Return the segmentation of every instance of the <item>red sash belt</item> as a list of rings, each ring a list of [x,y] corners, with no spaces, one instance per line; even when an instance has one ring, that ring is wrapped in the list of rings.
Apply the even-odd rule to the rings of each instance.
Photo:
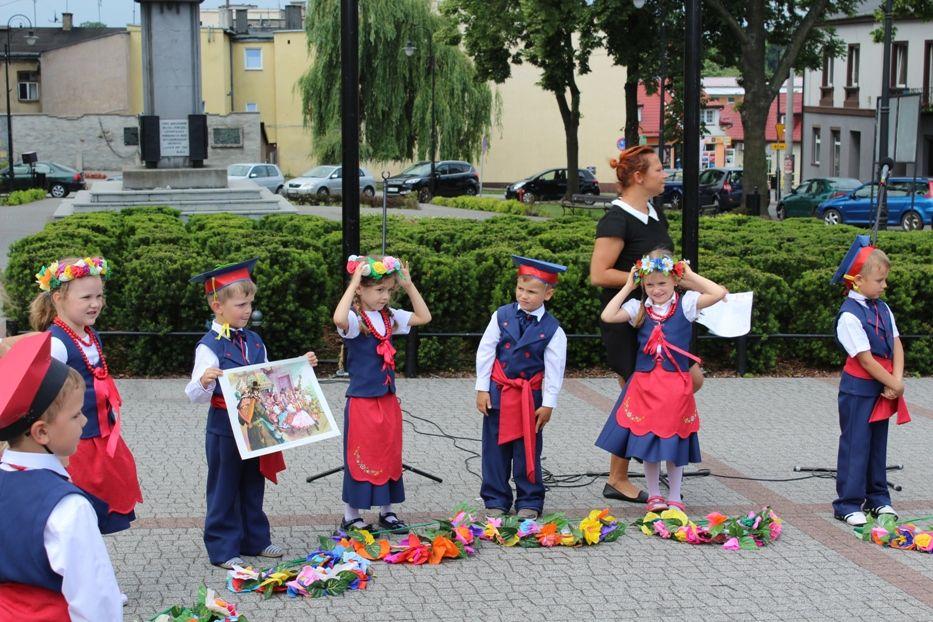
[[[93,369],[94,384],[93,388],[96,396],[97,416],[101,438],[107,438],[106,452],[112,458],[115,453],[117,445],[121,435],[121,422],[120,409],[122,405],[122,399],[112,378],[102,366]],[[108,413],[112,410],[115,420],[113,426],[111,426]]]
[[[15,583],[2,583],[0,587],[0,620],[28,620],[32,622],[67,622],[71,620],[67,603],[62,593],[37,586]]]
[[[883,395],[879,395],[868,422],[875,422],[887,420],[897,412],[897,424],[901,425],[910,422],[911,418],[903,395],[896,399],[885,398]],[[849,356],[846,360],[843,371],[854,377],[866,380],[875,380],[864,368],[857,358]],[[873,354],[873,358],[889,373],[893,373],[893,360]]]
[[[498,444],[501,445],[523,437],[524,443],[526,475],[530,483],[536,483],[535,470],[535,449],[536,444],[534,399],[532,391],[541,389],[543,378],[543,372],[539,372],[529,379],[519,378],[509,378],[505,373],[498,359],[495,359],[491,380],[500,386],[500,411]]]
[[[261,473],[265,478],[273,483],[277,483],[277,474],[286,469],[283,453],[280,451],[274,453],[266,454],[259,457],[259,468]],[[226,403],[223,397],[215,394],[211,398],[210,406],[227,411]]]
[[[663,331],[661,323],[657,323],[654,328],[643,350],[644,354],[659,359],[658,350],[660,346],[662,356],[666,357],[680,374],[682,378],[687,379],[685,371],[681,370],[671,351],[678,353],[697,363],[703,363],[700,358],[686,351],[667,341]]]

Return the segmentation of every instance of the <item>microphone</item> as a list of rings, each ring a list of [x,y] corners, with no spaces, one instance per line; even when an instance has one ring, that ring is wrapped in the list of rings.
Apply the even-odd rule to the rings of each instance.
[[[879,182],[882,187],[886,185],[892,169],[894,165],[893,158],[887,157],[880,161],[879,163],[881,167],[880,178]]]

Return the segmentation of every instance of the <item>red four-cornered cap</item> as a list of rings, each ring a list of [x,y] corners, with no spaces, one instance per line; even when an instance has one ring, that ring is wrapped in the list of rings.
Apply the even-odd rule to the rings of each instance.
[[[4,379],[0,387],[0,440],[10,440],[23,432],[44,413],[60,391],[68,374],[67,365],[51,357],[51,333],[45,332],[20,339],[0,360],[0,378]]]

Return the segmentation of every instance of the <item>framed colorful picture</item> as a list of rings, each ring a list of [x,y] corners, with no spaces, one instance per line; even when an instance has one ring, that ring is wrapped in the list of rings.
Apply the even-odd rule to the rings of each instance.
[[[230,422],[240,455],[244,460],[336,437],[340,433],[312,368],[305,357],[289,359],[225,370],[219,381],[228,410]]]

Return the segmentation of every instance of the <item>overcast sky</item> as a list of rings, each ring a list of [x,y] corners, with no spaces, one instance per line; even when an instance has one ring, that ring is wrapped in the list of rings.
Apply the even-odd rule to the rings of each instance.
[[[74,14],[75,25],[88,21],[101,21],[110,26],[122,27],[129,23],[139,23],[139,4],[133,0],[0,0],[0,25],[5,25],[13,14],[24,14],[39,27],[53,27],[60,22],[61,12],[68,11]],[[263,7],[277,8],[285,6],[289,0],[241,0],[235,4],[247,3]],[[201,8],[214,8],[225,5],[224,0],[204,0]],[[14,21],[15,26],[20,21]]]

